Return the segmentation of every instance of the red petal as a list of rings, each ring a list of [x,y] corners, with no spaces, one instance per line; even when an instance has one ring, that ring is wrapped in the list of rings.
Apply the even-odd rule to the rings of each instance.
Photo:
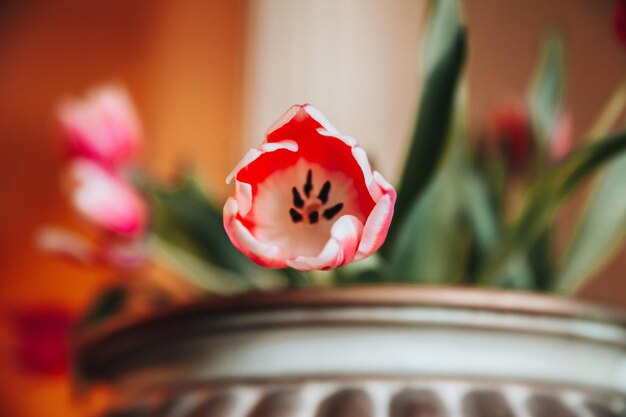
[[[14,353],[16,361],[22,369],[30,373],[47,376],[54,376],[63,374],[67,371],[68,363],[68,338],[74,322],[74,316],[69,310],[60,306],[40,306],[35,308],[18,312],[15,316],[13,326],[17,342],[17,346]]]

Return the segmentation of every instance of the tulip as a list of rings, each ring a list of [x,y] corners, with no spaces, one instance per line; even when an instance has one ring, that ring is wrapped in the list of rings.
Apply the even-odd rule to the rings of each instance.
[[[70,176],[74,180],[76,187],[73,192],[72,197],[73,203],[78,212],[95,224],[118,235],[129,237],[138,235],[144,230],[147,220],[147,208],[145,203],[133,189],[109,171],[90,161],[83,159],[78,159],[70,165]]]
[[[138,117],[130,99],[124,89],[114,86],[105,86],[90,92],[84,100],[77,99],[68,101],[60,106],[58,115],[66,142],[68,153],[73,157],[80,157],[88,159],[110,168],[128,164],[136,155],[141,134]]]
[[[372,171],[365,152],[353,138],[343,135],[325,119],[319,111],[310,105],[295,105],[269,129],[264,143],[248,152],[228,177],[227,182],[235,178],[235,195],[227,200],[223,210],[225,229],[233,244],[242,252],[259,265],[275,268],[290,267],[302,271],[328,269],[366,258],[377,250],[384,241],[391,221],[396,194],[392,186],[376,171]]]
[[[523,106],[519,105],[509,105],[496,108],[490,116],[490,129],[491,135],[495,140],[496,146],[513,170],[518,171],[523,170],[529,163],[533,138],[528,115]]]

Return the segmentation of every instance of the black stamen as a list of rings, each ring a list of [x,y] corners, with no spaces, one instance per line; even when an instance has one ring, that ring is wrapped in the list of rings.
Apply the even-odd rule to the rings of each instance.
[[[332,219],[343,207],[343,203],[339,203],[335,205],[325,210],[324,210],[323,214],[324,218],[328,220]]]
[[[298,208],[303,208],[304,206],[304,201],[296,187],[292,187],[293,201],[294,206]]]
[[[307,173],[307,180],[304,186],[304,191],[306,196],[309,197],[310,195],[311,190],[313,189],[312,180],[312,170],[309,169]]]
[[[297,210],[293,208],[292,207],[289,211],[289,213],[293,222],[296,223],[297,223],[303,220],[303,216]]]
[[[319,193],[317,198],[324,204],[328,201],[328,198],[331,187],[331,185],[330,181],[326,181],[323,186]]]
[[[316,211],[312,211],[314,212],[310,212],[308,216],[310,225],[311,224],[314,224],[318,222],[319,218],[319,213]]]

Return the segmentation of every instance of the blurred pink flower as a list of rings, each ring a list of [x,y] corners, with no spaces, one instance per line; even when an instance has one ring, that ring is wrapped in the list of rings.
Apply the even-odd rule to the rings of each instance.
[[[16,339],[16,347],[14,353],[16,361],[20,368],[29,373],[42,376],[59,376],[67,373],[68,365],[68,339],[76,318],[67,308],[60,306],[38,306],[33,308],[21,310],[14,314],[12,326],[14,335]]]
[[[626,0],[617,0],[615,6],[613,18],[613,26],[615,35],[622,46],[626,47]]]
[[[557,121],[552,133],[552,136],[550,140],[550,156],[553,161],[559,161],[566,157],[571,151],[573,144],[573,126],[571,114],[563,114]]]
[[[489,122],[489,130],[496,147],[505,158],[511,168],[518,171],[524,169],[529,162],[530,158],[531,148],[533,140],[531,127],[528,113],[523,105],[512,104],[497,107],[490,115]]]
[[[228,178],[227,182],[235,178],[235,196],[228,199],[224,207],[224,226],[231,240],[236,247],[258,264],[273,268],[291,267],[302,271],[333,268],[368,257],[380,247],[385,238],[391,221],[396,192],[377,171],[372,171],[365,152],[354,139],[343,135],[325,119],[319,111],[310,105],[295,105],[271,127],[263,144],[247,153]]]
[[[70,166],[70,174],[75,186],[72,196],[73,203],[78,212],[97,225],[107,230],[123,236],[134,236],[143,232],[147,222],[147,209],[146,204],[134,190],[109,171],[90,161],[83,159],[77,159]]]
[[[58,115],[64,134],[69,154],[74,157],[81,157],[89,159],[108,167],[115,167],[126,164],[136,156],[141,134],[140,124],[136,112],[128,95],[124,89],[118,86],[108,85],[91,91],[84,99],[76,99],[67,101],[59,107]]]

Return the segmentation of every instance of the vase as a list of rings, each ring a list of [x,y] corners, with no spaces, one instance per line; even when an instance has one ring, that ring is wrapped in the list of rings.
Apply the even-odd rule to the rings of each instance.
[[[455,417],[609,417],[626,416],[626,313],[578,301],[541,295],[480,289],[381,286],[299,290],[245,295],[228,298],[212,298],[177,307],[142,320],[112,324],[81,334],[76,343],[75,360],[87,384],[106,383],[115,393],[105,417],[260,417],[265,416],[294,417]]]

